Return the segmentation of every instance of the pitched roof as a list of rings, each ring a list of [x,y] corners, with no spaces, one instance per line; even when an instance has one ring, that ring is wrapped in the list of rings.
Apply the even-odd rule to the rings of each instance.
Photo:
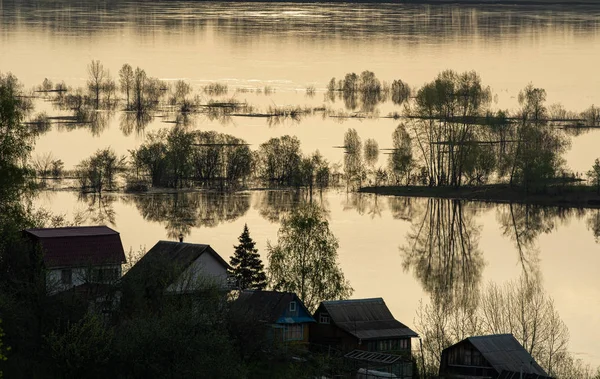
[[[548,375],[525,349],[516,339],[512,334],[498,334],[492,335],[470,337],[466,339],[477,349],[488,362],[498,373],[509,372],[528,374],[533,374],[548,377]]]
[[[382,298],[372,298],[370,299],[361,299],[330,301],[324,301],[321,304],[327,311],[332,321],[339,327],[355,337],[363,340],[404,337],[418,337],[418,334],[394,318]]]
[[[119,233],[106,226],[83,226],[79,227],[43,228],[23,230],[25,234],[30,238],[41,243],[44,262],[47,268],[72,267],[81,267],[91,265],[116,264],[123,264],[126,260]]]
[[[301,300],[294,293],[273,291],[251,291],[247,290],[241,292],[238,298],[233,305],[234,310],[259,321],[269,323],[289,323],[281,319],[285,312],[290,302],[296,301],[299,306],[303,308],[306,314],[310,316],[310,312],[306,308]],[[306,322],[314,322],[314,319],[310,318]]]
[[[209,254],[226,269],[230,267],[228,263],[213,249],[209,245],[167,241],[159,241],[123,276],[122,281],[128,281],[142,283],[146,286],[149,286],[165,288],[170,284],[194,262],[203,254]]]

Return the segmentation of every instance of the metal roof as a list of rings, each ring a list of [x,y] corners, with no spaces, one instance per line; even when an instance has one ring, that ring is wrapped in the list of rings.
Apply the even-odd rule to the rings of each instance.
[[[44,265],[48,268],[79,267],[122,264],[126,261],[125,255],[119,233],[106,226],[85,226],[81,227],[30,229],[24,230],[25,235],[42,245]]]
[[[512,334],[497,334],[491,335],[470,337],[466,339],[478,350],[487,361],[498,373],[507,372],[529,374],[539,375],[545,377],[549,377],[548,375],[525,349],[516,339]],[[444,350],[450,349],[458,344],[456,344]]]
[[[354,336],[363,340],[405,337],[418,337],[418,334],[394,318],[382,298],[372,298],[368,299],[358,299],[331,301],[323,301],[321,305],[325,308],[334,324]]]

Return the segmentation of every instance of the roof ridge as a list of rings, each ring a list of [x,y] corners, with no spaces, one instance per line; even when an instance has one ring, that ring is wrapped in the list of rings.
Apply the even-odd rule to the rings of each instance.
[[[355,299],[335,300],[330,300],[321,302],[324,304],[332,304],[351,303],[372,302],[380,301],[384,302],[382,297],[376,297],[378,298],[373,298]]]

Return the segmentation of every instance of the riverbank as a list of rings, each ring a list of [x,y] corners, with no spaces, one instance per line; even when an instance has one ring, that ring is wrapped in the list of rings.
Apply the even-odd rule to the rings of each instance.
[[[553,187],[547,193],[529,194],[522,190],[512,188],[504,183],[499,185],[471,186],[464,186],[459,188],[445,187],[405,186],[396,186],[362,187],[359,192],[383,195],[414,197],[426,197],[441,198],[498,203],[514,203],[573,208],[600,208],[600,196],[593,187],[581,185],[573,185],[557,187]]]

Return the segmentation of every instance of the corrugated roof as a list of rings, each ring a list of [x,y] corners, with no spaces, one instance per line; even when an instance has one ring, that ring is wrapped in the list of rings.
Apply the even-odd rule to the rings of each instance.
[[[287,322],[282,322],[281,318],[290,302],[296,301],[299,306],[303,308],[308,316],[310,313],[294,293],[273,291],[251,291],[247,290],[241,292],[238,298],[233,305],[235,311],[242,313],[252,318],[263,322],[272,323],[280,322],[281,323],[293,323],[295,322],[292,318]],[[310,322],[315,322],[311,318]]]
[[[47,268],[74,267],[121,264],[126,261],[124,252],[119,233],[106,226],[89,226],[85,227],[48,228],[40,229],[28,229],[23,232],[31,238],[42,245],[44,262]]]
[[[548,375],[525,349],[516,339],[512,334],[496,334],[498,335],[477,336],[466,338],[482,355],[499,374],[505,371],[517,373],[532,374],[548,377]]]
[[[147,286],[166,288],[174,280],[187,268],[203,254],[209,254],[212,256],[226,268],[230,267],[226,261],[215,251],[209,245],[167,241],[158,241],[123,277],[123,281],[142,283]]]
[[[322,302],[322,306],[326,309],[331,319],[336,325],[352,335],[363,340],[404,337],[418,337],[418,334],[394,318],[382,298],[373,298],[369,299],[359,299],[332,301],[326,301]]]

